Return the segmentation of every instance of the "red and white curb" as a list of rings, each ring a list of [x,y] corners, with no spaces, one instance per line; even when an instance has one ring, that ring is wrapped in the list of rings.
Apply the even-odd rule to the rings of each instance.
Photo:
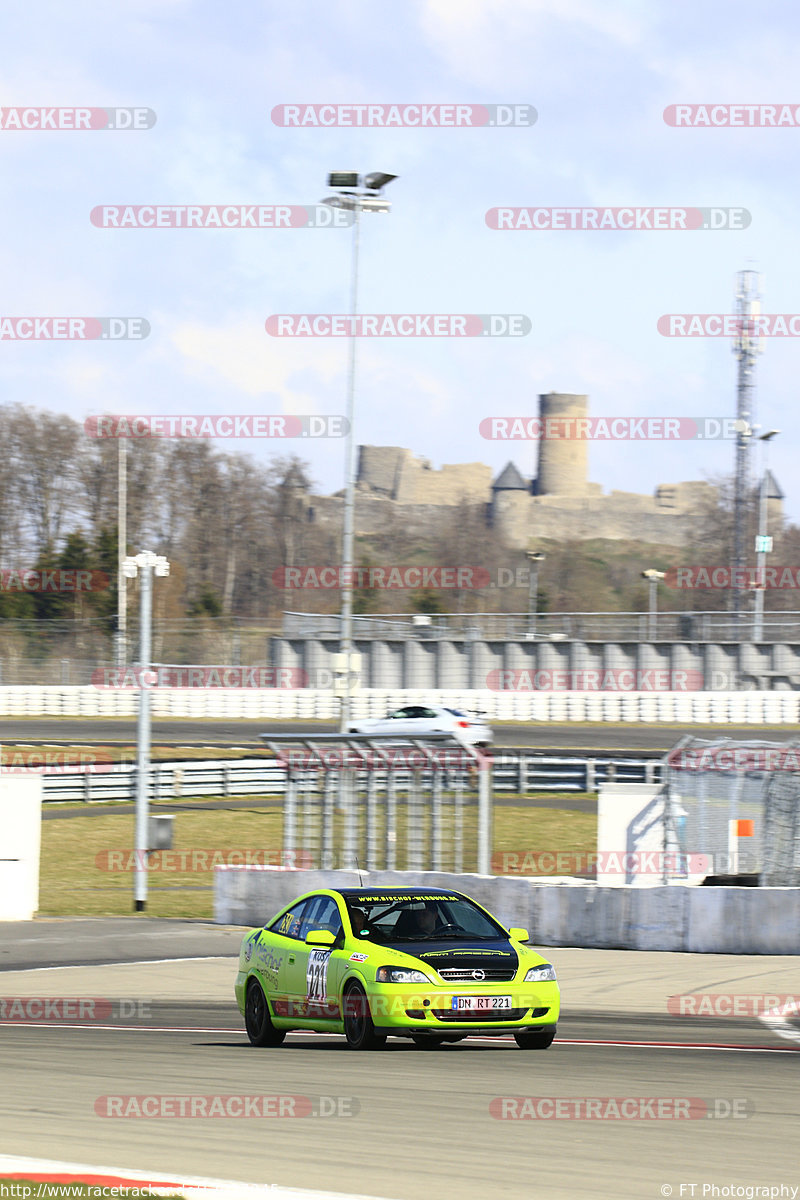
[[[64,1185],[83,1183],[92,1187],[138,1189],[159,1196],[179,1194],[189,1200],[319,1200],[381,1200],[379,1198],[356,1194],[285,1187],[271,1184],[250,1184],[238,1181],[178,1175],[167,1172],[144,1172],[139,1170],[55,1161],[11,1155],[0,1155],[0,1182],[17,1179],[29,1179],[43,1184]]]
[[[758,1019],[776,1035],[787,1040],[800,1044],[800,1029],[789,1024],[786,1018],[790,1016],[796,1016],[800,1010],[800,1003],[789,1001],[782,1005],[765,1011],[758,1015]]]

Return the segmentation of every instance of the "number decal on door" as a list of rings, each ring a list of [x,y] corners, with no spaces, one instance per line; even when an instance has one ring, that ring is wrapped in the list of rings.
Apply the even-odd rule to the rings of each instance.
[[[307,998],[312,1001],[321,1002],[325,1000],[326,993],[328,962],[331,954],[330,950],[313,949],[309,955],[307,971]]]

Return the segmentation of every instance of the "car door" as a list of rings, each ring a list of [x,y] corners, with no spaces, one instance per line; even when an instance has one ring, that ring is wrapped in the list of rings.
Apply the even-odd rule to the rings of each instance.
[[[331,896],[320,895],[310,898],[303,912],[298,944],[288,956],[286,973],[287,997],[291,1013],[307,1021],[335,1021],[339,1018],[338,985],[341,969],[343,935],[342,920],[337,901]],[[336,939],[333,947],[314,947],[305,943],[305,937],[309,930],[321,930],[330,931]]]
[[[394,711],[386,717],[375,721],[370,732],[380,735],[387,734],[397,734],[406,735],[413,731],[414,721],[409,718],[409,714],[412,710],[408,706]]]
[[[311,901],[306,898],[293,905],[272,922],[267,931],[261,938],[255,950],[255,966],[262,980],[276,1016],[287,1017],[291,1015],[290,991],[297,954],[303,947],[300,937],[303,915]]]

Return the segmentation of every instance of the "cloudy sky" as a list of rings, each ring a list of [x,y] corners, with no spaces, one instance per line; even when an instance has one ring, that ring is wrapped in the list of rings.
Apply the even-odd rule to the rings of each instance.
[[[736,271],[762,271],[765,313],[800,314],[798,11],[790,3],[732,0],[420,0],[221,4],[194,0],[139,0],[135,5],[6,0],[0,21],[4,52],[2,104],[8,108],[136,107],[154,110],[157,123],[141,130],[0,130],[1,313],[7,316],[144,316],[152,328],[146,341],[0,341],[2,398],[71,414],[341,414],[345,410],[348,340],[269,337],[263,323],[273,313],[345,313],[349,303],[351,232],[346,229],[98,228],[89,218],[97,205],[311,205],[323,198],[329,169],[393,172],[391,215],[364,215],[361,242],[360,308],[367,313],[526,314],[532,329],[524,338],[362,338],[358,345],[356,432],[359,443],[405,446],[434,463],[486,461],[497,471],[511,457],[528,476],[535,470],[535,444],[488,442],[477,428],[487,415],[534,415],[540,391],[588,392],[594,416],[731,416],[735,408],[736,365],[729,338],[665,338],[656,327],[663,313],[731,313]],[[500,207],[743,208],[752,216],[746,230],[496,231],[485,224],[488,209]],[[534,105],[539,117],[532,127],[282,127],[271,116],[283,104],[504,104]],[[606,488],[648,492],[657,484],[730,472],[733,444],[683,442],[591,445],[591,477]],[[770,449],[770,465],[785,489],[788,514],[799,521],[797,368],[800,340],[770,338],[758,363],[756,422],[783,430]],[[791,104],[798,127],[675,128],[664,121],[664,108],[679,104]],[[343,441],[241,442],[227,444],[261,458],[293,449],[305,457],[322,492],[337,490],[345,478]]]

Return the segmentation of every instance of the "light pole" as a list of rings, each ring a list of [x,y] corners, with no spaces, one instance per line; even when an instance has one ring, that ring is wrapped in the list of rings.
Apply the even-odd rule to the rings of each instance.
[[[354,212],[354,223],[350,310],[351,326],[346,415],[347,422],[345,476],[345,499],[342,552],[342,601],[340,645],[344,674],[340,720],[340,732],[347,732],[350,718],[352,686],[353,630],[352,612],[353,602],[355,468],[355,446],[354,423],[356,359],[356,319],[358,312],[358,276],[360,229],[360,216],[362,212],[388,213],[391,204],[381,196],[382,189],[397,176],[381,172],[373,172],[361,178],[356,171],[329,172],[327,186],[337,189],[336,194],[324,198],[322,202],[336,208],[345,209]]]
[[[127,661],[127,577],[123,569],[123,564],[126,557],[127,527],[127,442],[125,438],[120,438],[118,444],[118,559],[117,588],[118,592],[115,666],[118,671],[124,671]]]
[[[755,318],[760,314],[760,293],[761,279],[758,272],[749,269],[738,272],[736,284],[736,305],[740,328],[732,347],[738,363],[737,376],[737,407],[734,498],[734,560],[735,576],[731,599],[736,633],[740,633],[743,588],[739,581],[744,573],[745,559],[745,530],[747,514],[747,496],[749,481],[749,456],[752,433],[753,400],[756,358],[763,348],[764,340],[756,334]]]
[[[666,573],[658,571],[654,569],[647,569],[641,573],[643,578],[649,581],[649,610],[648,633],[648,640],[653,643],[656,640],[657,632],[657,588],[659,580],[663,580]]]
[[[168,577],[170,564],[167,559],[149,552],[124,558],[122,567],[125,578],[134,578],[141,572],[140,607],[140,635],[139,698],[137,721],[137,750],[134,883],[134,911],[141,912],[145,910],[147,894],[147,870],[149,799],[150,748],[150,688],[152,681],[149,674],[151,651],[152,608],[152,574],[161,577]]]
[[[526,551],[526,556],[531,564],[529,584],[528,609],[529,638],[533,640],[536,635],[536,622],[538,602],[538,564],[544,561],[546,556],[542,552],[532,551]]]
[[[767,449],[769,441],[781,431],[773,429],[759,436],[759,440],[764,444],[764,457],[759,494],[759,513],[758,534],[756,538],[757,566],[755,589],[753,636],[754,642],[761,642],[763,637],[763,624],[766,554],[772,550],[772,539],[767,536],[767,514],[768,488]]]

